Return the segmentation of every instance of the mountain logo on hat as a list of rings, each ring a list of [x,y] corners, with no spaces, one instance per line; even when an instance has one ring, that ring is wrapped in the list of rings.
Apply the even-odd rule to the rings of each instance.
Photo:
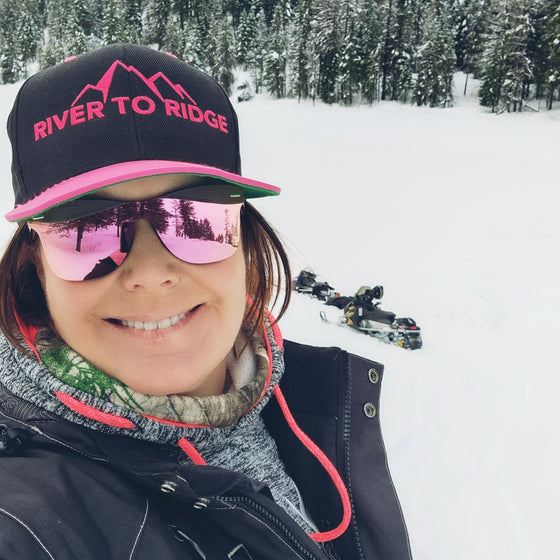
[[[173,83],[164,73],[158,72],[149,79],[133,66],[129,66],[116,59],[96,84],[87,84],[78,95],[70,106],[59,114],[54,114],[33,124],[34,138],[36,143],[66,128],[86,123],[95,119],[101,119],[114,112],[111,107],[117,108],[116,115],[126,115],[132,112],[138,115],[149,115],[160,112],[166,117],[177,118],[196,123],[201,123],[228,135],[228,125],[227,118],[209,109],[203,110],[181,85]],[[126,83],[137,81],[140,89],[146,89],[146,95],[139,95],[132,97],[125,95],[119,95],[115,90],[114,83],[121,72],[128,73]]]

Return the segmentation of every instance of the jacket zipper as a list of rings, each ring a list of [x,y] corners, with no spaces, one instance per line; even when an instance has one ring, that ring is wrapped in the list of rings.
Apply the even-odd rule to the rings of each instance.
[[[350,467],[351,459],[350,455],[351,441],[351,416],[352,394],[352,382],[351,357],[347,353],[345,366],[344,387],[345,391],[344,395],[343,430],[343,445],[342,447],[343,461],[339,464],[344,465],[344,470],[346,477],[346,484],[351,504],[354,509],[353,492],[350,475]],[[356,527],[354,520],[352,520],[348,529],[351,532],[354,543],[354,549],[358,554],[360,559],[364,558]]]
[[[295,537],[290,529],[279,519],[268,511],[267,509],[248,497],[226,497],[218,498],[221,501],[237,504],[241,509],[245,509],[249,511],[255,512],[267,521],[272,526],[280,531],[282,535],[302,556],[302,558],[306,558],[310,560],[318,560],[319,557],[312,553],[301,544],[299,540]]]

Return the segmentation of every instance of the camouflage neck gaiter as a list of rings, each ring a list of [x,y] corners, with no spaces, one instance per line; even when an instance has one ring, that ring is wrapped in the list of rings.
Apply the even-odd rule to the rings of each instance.
[[[51,373],[63,383],[92,395],[143,415],[191,425],[200,425],[216,427],[226,427],[235,424],[241,416],[255,404],[263,392],[268,375],[269,367],[267,352],[262,340],[255,335],[248,345],[246,336],[241,332],[227,358],[228,391],[221,395],[202,397],[194,397],[174,395],[149,395],[138,393],[118,380],[104,373],[71,348],[50,330],[42,329],[37,335],[36,346],[42,361]]]

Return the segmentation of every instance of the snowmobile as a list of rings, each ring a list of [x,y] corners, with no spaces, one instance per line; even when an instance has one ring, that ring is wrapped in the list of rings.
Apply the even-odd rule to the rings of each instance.
[[[338,309],[343,310],[354,298],[351,296],[341,296],[339,292],[335,292],[325,301],[325,305],[337,307]]]
[[[322,301],[326,301],[331,295],[334,289],[333,287],[326,282],[316,282],[316,274],[308,270],[303,269],[293,282],[293,289],[299,292],[308,294]]]
[[[292,288],[296,291],[301,293],[305,293],[312,294],[312,289],[316,282],[316,274],[306,269],[300,271],[299,275],[293,280]]]
[[[376,286],[372,288],[363,285],[344,309],[343,315],[339,319],[339,321],[354,329],[370,335],[386,343],[393,344],[403,348],[414,350],[422,348],[422,342],[420,329],[412,318],[397,318],[395,313],[382,310],[379,306],[383,293],[383,286]]]

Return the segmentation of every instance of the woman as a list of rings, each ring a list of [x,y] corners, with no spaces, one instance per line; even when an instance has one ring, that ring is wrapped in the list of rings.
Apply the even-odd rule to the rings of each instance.
[[[245,199],[278,194],[278,188],[241,176],[236,115],[225,93],[211,78],[169,55],[140,46],[122,45],[100,49],[33,75],[20,89],[7,125],[13,149],[13,182],[16,206],[6,217],[20,223],[0,265],[2,339],[0,343],[0,559],[202,558],[215,559],[398,559],[410,557],[406,531],[387,467],[376,411],[382,366],[334,349],[321,349],[285,342],[266,308],[290,278],[287,257],[271,227]],[[287,290],[280,305],[282,314],[290,298]]]

